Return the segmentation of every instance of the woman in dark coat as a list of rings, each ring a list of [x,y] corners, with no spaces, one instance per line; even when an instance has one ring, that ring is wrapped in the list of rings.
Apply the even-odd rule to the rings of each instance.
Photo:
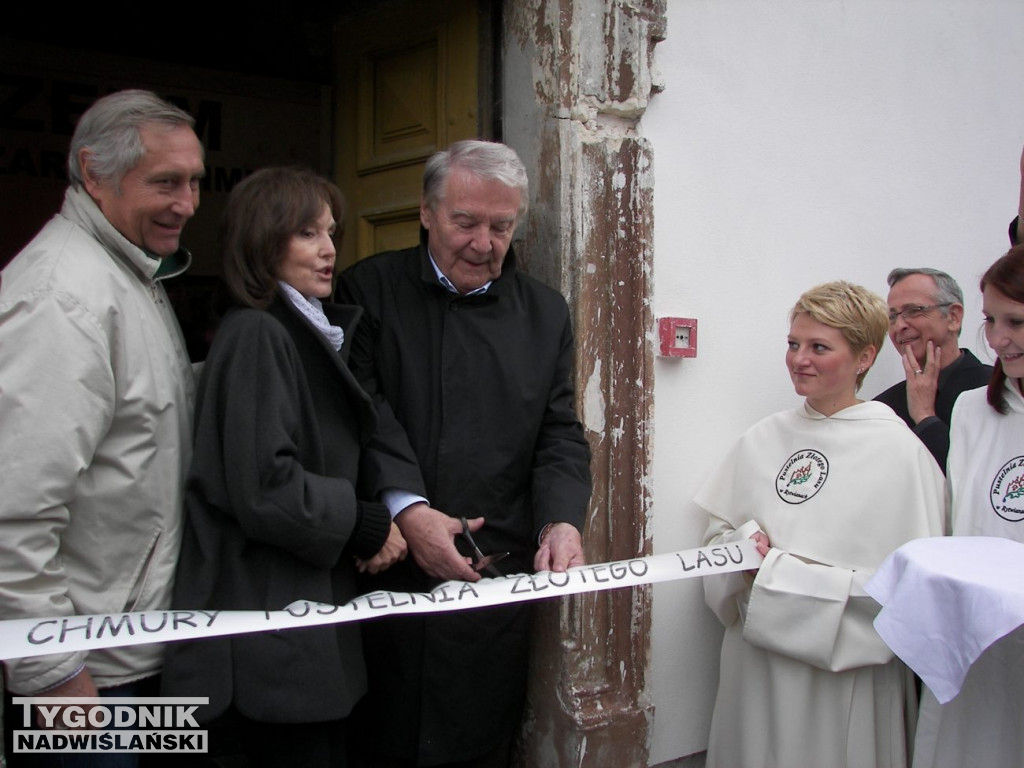
[[[174,605],[183,609],[280,610],[298,598],[340,605],[356,595],[356,570],[380,571],[406,555],[405,543],[383,505],[362,500],[380,492],[360,482],[361,458],[376,429],[376,412],[344,362],[360,308],[319,303],[331,294],[335,255],[336,223],[343,218],[341,194],[333,184],[304,169],[277,168],[257,171],[233,189],[224,217],[224,278],[234,306],[223,318],[204,366],[195,415],[195,451],[186,491],[186,527],[176,578]],[[345,625],[233,636],[170,645],[164,667],[164,695],[210,697],[197,719],[209,721],[211,751],[227,740],[237,742],[253,765],[345,766],[344,718],[367,689],[358,625]]]

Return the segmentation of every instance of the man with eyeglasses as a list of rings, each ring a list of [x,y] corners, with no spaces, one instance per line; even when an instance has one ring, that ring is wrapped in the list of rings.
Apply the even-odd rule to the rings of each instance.
[[[955,280],[945,272],[929,268],[896,268],[888,276],[889,337],[902,358],[906,378],[878,395],[875,399],[890,406],[920,438],[944,472],[949,445],[949,423],[954,403],[961,392],[987,385],[992,368],[980,362],[969,350],[960,348],[958,341],[963,319],[963,294]]]

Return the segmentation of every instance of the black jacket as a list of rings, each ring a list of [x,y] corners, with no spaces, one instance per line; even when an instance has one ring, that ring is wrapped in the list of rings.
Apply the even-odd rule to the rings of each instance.
[[[954,363],[954,367],[944,379],[940,371],[940,385],[936,396],[935,409],[936,415],[916,425],[909,414],[905,379],[873,398],[891,407],[917,435],[933,455],[941,469],[945,472],[949,445],[949,428],[952,410],[958,396],[964,391],[988,385],[993,368],[980,362],[970,351],[963,349],[961,358]]]
[[[531,572],[539,533],[548,522],[570,522],[582,531],[590,495],[589,448],[573,407],[572,369],[573,339],[567,303],[558,292],[517,271],[512,250],[506,255],[501,275],[482,296],[458,296],[440,285],[424,246],[376,255],[349,268],[339,277],[338,300],[363,306],[365,313],[352,350],[351,369],[370,392],[382,398],[381,419],[387,422],[393,412],[416,453],[431,506],[453,516],[486,517],[486,525],[474,536],[484,553],[510,551],[512,556],[498,564],[504,573]],[[528,607],[520,606],[373,621],[364,626],[370,675],[371,734],[384,752],[432,764],[469,759],[494,748],[518,729],[525,692],[528,645]],[[374,588],[420,591],[436,585],[410,558],[371,581]]]
[[[186,522],[174,593],[174,606],[184,609],[280,610],[298,598],[340,604],[358,594],[353,556],[370,557],[385,543],[391,520],[383,506],[356,501],[376,492],[359,486],[361,457],[378,424],[371,401],[348,369],[343,358],[286,299],[278,297],[267,311],[236,309],[228,313],[218,331],[202,373],[195,417],[195,450],[186,490]],[[210,705],[198,714],[205,720],[220,715],[230,703],[247,717],[268,722],[317,722],[345,717],[367,688],[359,628],[351,623],[336,626],[226,637],[169,644],[163,674],[163,695],[210,697]],[[351,341],[359,309],[327,306],[324,310],[346,331],[346,345]]]

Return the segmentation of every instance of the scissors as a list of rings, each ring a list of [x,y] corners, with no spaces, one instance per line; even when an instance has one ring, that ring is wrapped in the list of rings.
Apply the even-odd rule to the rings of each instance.
[[[472,549],[474,562],[472,567],[477,572],[485,571],[493,576],[500,577],[505,576],[493,565],[511,554],[508,551],[484,556],[473,538],[469,528],[468,522],[466,517],[461,517],[462,534]]]

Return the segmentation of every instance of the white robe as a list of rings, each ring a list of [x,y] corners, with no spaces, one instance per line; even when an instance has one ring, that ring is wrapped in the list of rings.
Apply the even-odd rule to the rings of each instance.
[[[916,715],[913,675],[888,649],[871,626],[879,605],[863,591],[863,585],[886,556],[908,540],[943,534],[945,481],[931,454],[887,405],[865,401],[826,418],[806,405],[765,418],[742,436],[694,499],[711,516],[704,544],[743,540],[761,528],[773,545],[755,577],[742,573],[704,578],[706,601],[726,627],[721,654],[719,687],[712,722],[707,762],[709,768],[884,766],[906,766],[909,760],[913,719]]]
[[[963,766],[1024,767],[1024,628],[1020,628],[990,646],[970,669],[958,696],[943,706],[926,687],[922,700],[914,763],[915,768],[959,768]],[[969,391],[959,397],[952,416],[948,476],[954,536],[1000,536],[1024,543],[1024,401],[1014,382],[1006,387],[1005,394],[1010,410],[1006,415],[998,414],[986,401],[986,388]]]

